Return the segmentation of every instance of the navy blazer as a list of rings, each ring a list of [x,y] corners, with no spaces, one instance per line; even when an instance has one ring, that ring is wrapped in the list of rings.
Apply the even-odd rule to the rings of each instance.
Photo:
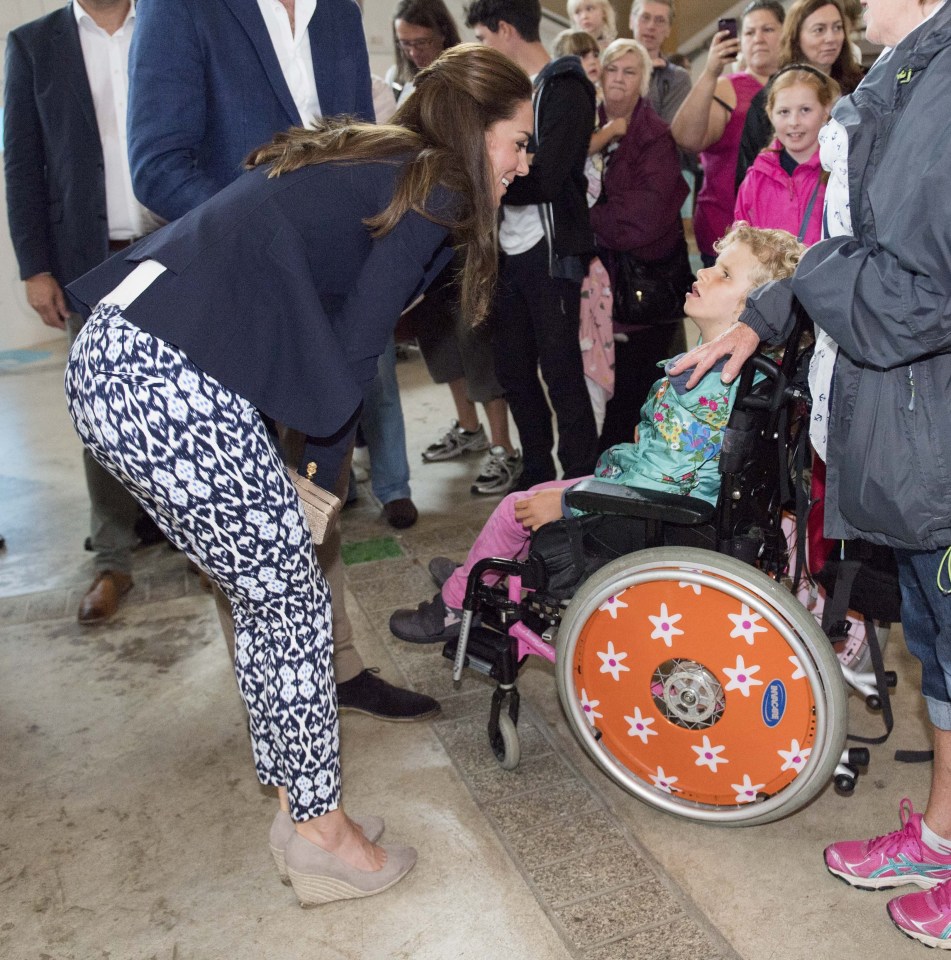
[[[3,140],[8,220],[21,280],[48,271],[63,286],[108,257],[108,228],[103,157],[96,118],[72,4],[11,31],[6,42]]]
[[[247,173],[197,209],[125,250],[69,286],[68,293],[88,312],[144,259],[155,259],[168,269],[123,312],[130,322],[183,350],[201,369],[275,419],[316,438],[332,436],[348,423],[361,404],[364,386],[377,375],[377,361],[392,334],[400,314],[448,262],[447,229],[411,211],[383,238],[374,240],[362,221],[388,205],[402,161],[312,165],[272,179],[264,166]],[[440,187],[430,198],[432,213],[450,213],[451,195]]]
[[[173,220],[198,206],[240,175],[243,161],[251,150],[271,140],[274,134],[303,122],[288,89],[256,0],[138,0],[130,64],[128,138],[133,184],[138,200],[167,220]],[[348,114],[370,121],[374,119],[368,58],[360,10],[353,0],[318,0],[308,30],[320,107],[324,115]]]

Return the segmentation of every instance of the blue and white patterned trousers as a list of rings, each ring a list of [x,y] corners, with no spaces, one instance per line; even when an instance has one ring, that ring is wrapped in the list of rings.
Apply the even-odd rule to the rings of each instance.
[[[131,491],[170,539],[216,581],[232,604],[236,631],[235,672],[248,711],[255,764],[261,783],[287,787],[293,819],[302,820],[334,810],[339,804],[339,735],[333,667],[329,590],[316,562],[309,529],[290,479],[255,408],[196,367],[181,351],[127,322],[115,305],[103,305],[91,316],[72,348],[65,376],[69,411],[80,436],[95,458]]]

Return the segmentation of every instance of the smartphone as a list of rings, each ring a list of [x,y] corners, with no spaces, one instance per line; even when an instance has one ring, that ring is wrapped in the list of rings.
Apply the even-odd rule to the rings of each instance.
[[[727,31],[730,39],[736,39],[738,28],[736,18],[719,18],[717,26],[717,32]]]

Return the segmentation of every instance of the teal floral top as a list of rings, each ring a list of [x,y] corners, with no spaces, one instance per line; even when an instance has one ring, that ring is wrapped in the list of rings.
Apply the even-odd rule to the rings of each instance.
[[[720,486],[718,466],[723,434],[736,393],[737,381],[727,385],[721,381],[719,370],[711,370],[694,389],[679,394],[666,375],[656,382],[642,408],[637,442],[617,444],[603,453],[593,473],[599,479],[628,486],[696,496],[712,503],[716,501]]]

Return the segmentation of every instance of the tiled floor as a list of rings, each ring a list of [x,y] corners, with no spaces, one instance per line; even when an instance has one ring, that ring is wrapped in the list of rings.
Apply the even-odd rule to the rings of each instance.
[[[508,774],[496,764],[484,736],[491,685],[473,673],[456,690],[439,649],[400,644],[385,629],[392,609],[433,595],[425,564],[434,553],[461,557],[493,503],[468,496],[477,459],[422,466],[416,453],[446,427],[448,392],[429,383],[419,360],[400,364],[419,524],[399,535],[385,525],[366,488],[343,522],[348,544],[389,537],[396,557],[349,565],[349,606],[365,661],[443,701],[443,715],[428,724],[382,724],[354,714],[342,718],[345,797],[349,808],[383,813],[388,835],[420,847],[420,864],[408,879],[383,896],[304,912],[277,881],[264,844],[274,799],[254,779],[242,713],[211,602],[179,557],[162,546],[139,552],[135,587],[115,622],[91,631],[75,623],[77,601],[93,575],[89,555],[81,551],[87,521],[77,441],[70,431],[60,395],[62,343],[0,367],[0,531],[9,542],[0,564],[0,955],[10,959],[267,958],[588,960],[894,958],[921,956],[922,948],[898,936],[884,916],[887,894],[856,894],[822,870],[820,849],[833,838],[881,833],[897,825],[897,801],[907,793],[923,806],[928,768],[895,764],[893,748],[922,746],[926,736],[914,687],[915,667],[896,638],[887,653],[901,674],[893,742],[873,749],[873,765],[850,800],[826,790],[809,808],[777,824],[734,831],[685,822],[645,807],[601,776],[574,741],[557,701],[552,667],[532,661],[522,673],[521,766]],[[852,697],[852,722],[856,731],[876,732],[876,720]]]

